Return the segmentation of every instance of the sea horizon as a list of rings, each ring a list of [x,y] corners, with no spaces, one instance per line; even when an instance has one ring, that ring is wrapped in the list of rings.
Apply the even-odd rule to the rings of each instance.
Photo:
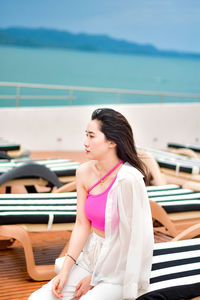
[[[88,87],[126,89],[135,90],[194,94],[200,95],[200,60],[195,58],[150,56],[150,55],[117,54],[100,52],[85,51],[61,49],[45,48],[11,47],[0,46],[0,81],[61,85]],[[97,95],[93,96],[88,96],[80,101],[74,101],[73,105],[88,104],[112,103],[113,100],[109,97],[101,99]],[[129,96],[122,99],[123,103],[149,103],[157,101],[156,99],[134,98]],[[15,106],[14,101],[6,99],[1,99],[0,103],[0,107]],[[44,102],[35,100],[32,104],[30,100],[28,103],[21,103],[22,106],[43,106]],[[0,88],[0,95],[14,93],[16,93],[9,88]],[[45,105],[52,105],[51,101],[45,101]],[[53,105],[61,105],[60,101],[56,101]],[[187,103],[195,100],[190,99],[185,99]],[[174,99],[177,103],[182,101]],[[174,101],[165,99],[166,102]]]

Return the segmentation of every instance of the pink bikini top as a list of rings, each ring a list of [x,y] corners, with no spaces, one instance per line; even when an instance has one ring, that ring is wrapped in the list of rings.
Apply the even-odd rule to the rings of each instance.
[[[118,164],[105,175],[96,183],[88,190],[87,197],[85,204],[85,212],[88,219],[93,227],[103,231],[105,231],[105,213],[107,198],[108,193],[115,181],[117,177],[117,174],[114,178],[111,183],[105,191],[101,193],[96,195],[90,194],[90,191],[106,178],[109,175],[121,164],[123,163],[122,159]]]

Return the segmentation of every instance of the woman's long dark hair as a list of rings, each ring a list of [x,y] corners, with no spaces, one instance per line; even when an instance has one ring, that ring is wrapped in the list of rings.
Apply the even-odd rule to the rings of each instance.
[[[137,153],[134,141],[132,129],[130,125],[124,116],[120,113],[112,109],[106,108],[101,109],[96,109],[93,113],[91,119],[100,121],[100,129],[104,134],[107,140],[113,141],[117,146],[117,154],[119,158],[125,162],[129,163],[143,174],[146,183],[147,177],[146,171],[144,165],[138,156]]]

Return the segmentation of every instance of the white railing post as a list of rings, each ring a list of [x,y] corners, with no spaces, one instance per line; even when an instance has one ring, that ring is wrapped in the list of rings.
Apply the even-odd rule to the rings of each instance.
[[[117,104],[120,104],[120,92],[118,92],[117,95]]]
[[[20,88],[19,84],[16,88],[16,107],[19,107],[20,103]]]
[[[72,105],[73,101],[73,90],[70,90],[69,93],[69,104]]]

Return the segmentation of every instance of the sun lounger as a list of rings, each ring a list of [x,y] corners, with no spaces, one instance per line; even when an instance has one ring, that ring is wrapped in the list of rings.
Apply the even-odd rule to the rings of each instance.
[[[0,236],[7,238],[8,245],[12,243],[13,240],[18,240],[22,245],[24,249],[27,267],[27,270],[31,278],[35,280],[47,280],[52,278],[55,274],[53,265],[47,266],[40,265],[36,266],[35,264],[32,247],[28,233],[28,231],[70,230],[71,232],[76,216],[76,192],[72,193],[62,193],[20,194],[22,195],[14,194],[0,194]],[[3,241],[4,245],[5,241]]]
[[[0,186],[4,185],[9,187],[18,185],[29,186],[33,186],[37,184],[44,186],[48,183],[52,186],[60,187],[64,183],[70,182],[74,181],[75,177],[75,173],[77,168],[79,164],[78,162],[73,162],[69,160],[65,159],[34,160],[26,159],[14,159],[10,160],[5,160],[0,160]]]
[[[49,280],[54,274],[52,267],[49,266],[45,272],[45,268],[41,266],[35,266],[32,250],[32,248],[27,231],[40,231],[46,229],[47,231],[52,230],[71,230],[76,217],[76,192],[71,193],[52,193],[30,194],[24,194],[20,195],[16,194],[0,194],[0,235],[8,238],[9,239],[18,239],[22,244],[26,254],[27,269],[30,276],[36,280]],[[67,250],[63,249],[62,253]],[[17,225],[11,225],[13,224],[19,224]],[[57,229],[55,225],[58,225]],[[199,231],[199,228],[195,229]]]
[[[55,172],[57,176],[74,176],[76,171],[76,169],[80,163],[71,161],[67,159],[54,159],[38,160],[34,160],[34,161],[29,158],[26,158],[22,159],[2,160],[0,160],[0,175],[3,174],[12,169],[22,165],[26,163],[34,163],[48,167],[51,171]]]
[[[20,150],[20,145],[15,143],[10,142],[2,138],[0,138],[0,151],[13,151]]]
[[[190,149],[200,154],[200,144],[198,143],[194,144],[184,143],[186,144],[182,143],[169,143],[166,145],[170,148],[174,148],[178,149],[181,148]]]
[[[159,243],[154,244],[153,261],[150,282],[149,292],[137,298],[137,300],[169,299],[172,300],[191,299],[200,295],[200,238],[195,238],[197,239],[192,239],[180,241]]]
[[[184,189],[177,185],[174,185],[170,184],[172,185],[156,186],[151,186],[147,187],[148,194],[149,198],[150,199],[156,202],[162,206],[168,213],[182,212],[189,211],[199,211],[200,213],[200,193],[192,191],[193,190],[188,189]]]
[[[7,152],[0,151],[0,160],[3,159],[11,160],[11,157],[7,154],[5,153]]]
[[[0,176],[0,186],[7,185],[5,184],[9,185],[12,180],[41,178],[47,181],[49,185],[54,186],[61,187],[62,185],[57,176],[57,175],[48,168],[46,166],[33,163],[27,163],[21,165],[17,167],[15,167],[9,170],[5,173],[1,175]]]
[[[31,151],[29,151],[22,149],[20,145],[15,143],[10,142],[2,138],[0,138],[0,159],[4,158],[5,159],[6,157],[3,157],[2,153],[6,154],[7,156],[7,159],[23,157],[25,157],[29,156],[30,152]]]
[[[171,153],[154,149],[147,148],[149,149],[144,149],[148,152],[150,152],[157,161],[160,167],[169,169],[174,170],[177,172],[183,172],[191,174],[200,174],[200,160],[196,159],[189,158],[184,156]]]
[[[52,224],[56,224],[69,223],[74,222],[76,217],[76,192],[70,193],[46,193],[24,194],[0,194],[0,225],[7,224],[46,224],[48,229],[51,230]]]
[[[193,191],[189,189],[183,189],[176,185],[165,185],[163,186],[151,186],[147,187],[148,195],[150,200],[158,204],[161,209],[157,208],[157,216],[165,214],[163,218],[167,218],[171,221],[176,228],[176,230],[171,234],[174,238],[177,234],[177,233],[187,228],[200,222],[200,193]],[[164,210],[164,213],[160,210]]]
[[[30,222],[33,223],[41,223],[41,217],[47,224],[51,214],[56,222],[67,222],[68,215],[73,215],[73,220],[75,219],[76,211],[76,192],[70,193],[45,193],[23,194],[0,194],[0,214],[1,218],[0,220],[1,224],[17,224],[21,219],[22,223],[26,223],[26,221],[31,220],[30,216],[36,218]],[[147,187],[147,190],[149,198],[163,207],[173,221],[181,221],[183,213],[183,219],[186,223],[188,213],[188,219],[191,219],[189,225],[195,224],[199,221],[200,223],[200,194],[188,189],[182,189],[176,185],[166,185],[162,186],[151,186]],[[9,218],[10,223],[8,221]]]
[[[163,185],[167,184],[167,182],[164,176],[161,172],[160,168],[157,162],[151,154],[146,151],[145,151],[142,149],[137,149],[137,154],[138,152],[139,157],[142,161],[146,168],[148,172],[148,184],[151,185]]]
[[[168,184],[172,183],[184,186],[189,186],[193,189],[197,191],[200,191],[200,159],[196,159],[187,157],[185,156],[158,150],[149,148],[145,148],[145,151],[150,153],[155,159],[158,163],[160,167],[161,173],[164,174],[166,180]]]

